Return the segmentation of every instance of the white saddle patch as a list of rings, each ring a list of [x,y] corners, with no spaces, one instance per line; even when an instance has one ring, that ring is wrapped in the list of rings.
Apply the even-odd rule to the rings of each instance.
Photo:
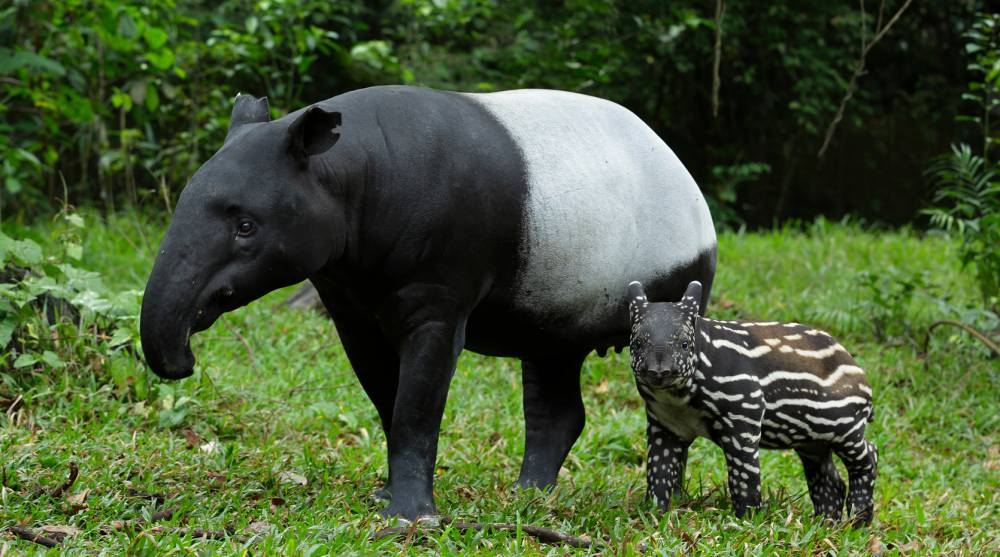
[[[668,275],[715,245],[716,238],[712,220],[703,197],[692,177],[667,145],[633,113],[610,101],[573,93],[544,90],[521,90],[496,93],[468,95],[490,111],[512,136],[525,158],[529,188],[523,232],[524,260],[518,276],[517,305],[530,313],[547,315],[572,335],[576,325],[584,328],[613,317],[623,303],[627,283],[634,280],[645,282]]]

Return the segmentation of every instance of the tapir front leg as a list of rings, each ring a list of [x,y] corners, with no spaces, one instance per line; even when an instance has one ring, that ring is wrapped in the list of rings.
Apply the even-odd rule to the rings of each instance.
[[[312,281],[336,327],[340,341],[347,355],[356,376],[378,413],[387,444],[390,438],[393,410],[396,398],[400,365],[397,351],[390,348],[392,344],[372,315],[362,308],[353,294],[320,278],[315,277]],[[388,484],[375,490],[374,495],[381,499],[389,500]]]
[[[328,283],[321,279],[313,279],[312,281],[336,327],[340,341],[360,383],[377,410],[387,441],[390,437],[393,409],[396,397],[400,365],[398,356],[395,350],[390,349],[391,343],[375,319],[358,304],[356,298],[349,292]]]
[[[457,302],[440,289],[422,285],[397,294],[398,306],[394,312],[401,316],[396,329],[399,340],[400,371],[389,442],[389,477],[390,505],[381,512],[385,516],[399,516],[413,520],[419,516],[437,514],[433,496],[433,478],[440,426],[450,383],[455,371],[457,359],[464,345],[467,314],[459,310]]]
[[[687,439],[682,439],[657,421],[651,416],[647,415],[647,497],[662,511],[668,511],[672,496],[681,494],[688,455],[688,449],[692,441]]]

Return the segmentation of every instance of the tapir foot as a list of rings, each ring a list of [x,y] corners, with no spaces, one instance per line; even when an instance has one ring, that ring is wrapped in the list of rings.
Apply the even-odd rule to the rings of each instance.
[[[409,520],[415,520],[421,517],[432,517],[438,514],[436,507],[433,500],[424,500],[399,494],[391,497],[390,504],[384,509],[378,512],[383,518],[401,518]]]
[[[374,497],[380,500],[389,502],[391,499],[391,491],[388,485],[383,486],[378,488],[374,491]]]
[[[516,483],[516,487],[523,489],[540,489],[546,491],[550,491],[555,487],[557,479],[557,471],[554,475],[551,471],[552,466],[543,466],[536,468],[531,468],[524,466]]]

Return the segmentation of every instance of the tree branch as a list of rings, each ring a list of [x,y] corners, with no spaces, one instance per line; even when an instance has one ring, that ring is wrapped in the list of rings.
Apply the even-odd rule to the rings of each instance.
[[[458,521],[443,518],[438,525],[421,525],[419,521],[404,527],[392,527],[380,529],[373,536],[375,540],[404,535],[409,542],[417,531],[436,531],[448,526],[460,531],[482,531],[486,530],[505,531],[520,531],[535,538],[541,543],[552,544],[563,544],[580,548],[590,548],[595,544],[589,536],[575,536],[562,533],[545,527],[523,524],[519,525],[508,523],[481,523]]]
[[[716,0],[715,23],[715,38],[713,68],[712,99],[712,110],[713,118],[718,118],[719,102],[719,93],[721,84],[720,73],[722,34],[722,25],[725,9],[724,0]]]
[[[873,37],[862,49],[854,71],[850,79],[835,116],[827,128],[822,145],[817,154],[818,158],[823,158],[831,142],[835,132],[844,115],[847,103],[851,100],[858,87],[857,82],[865,73],[866,57],[871,50],[886,34],[910,5],[913,0],[907,0],[884,26],[881,25],[885,1],[883,0],[879,13],[878,23]],[[861,16],[862,35],[864,32],[864,12]]]

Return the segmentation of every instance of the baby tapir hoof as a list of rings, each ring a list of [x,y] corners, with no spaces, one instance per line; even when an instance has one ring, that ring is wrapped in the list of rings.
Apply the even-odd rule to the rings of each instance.
[[[679,303],[649,303],[641,283],[633,282],[628,285],[631,364],[639,391],[645,402],[648,425],[647,487],[655,501],[669,501],[669,495],[682,484],[688,446],[696,437],[706,437],[723,449],[727,463],[729,491],[737,517],[761,505],[759,448],[796,449],[801,459],[816,514],[839,521],[846,506],[855,523],[869,523],[873,514],[873,493],[877,461],[876,446],[865,438],[865,427],[872,415],[872,391],[861,369],[848,352],[827,333],[796,323],[720,321],[700,317],[701,284],[692,281]],[[832,461],[833,454],[842,460],[850,477],[846,488]]]

